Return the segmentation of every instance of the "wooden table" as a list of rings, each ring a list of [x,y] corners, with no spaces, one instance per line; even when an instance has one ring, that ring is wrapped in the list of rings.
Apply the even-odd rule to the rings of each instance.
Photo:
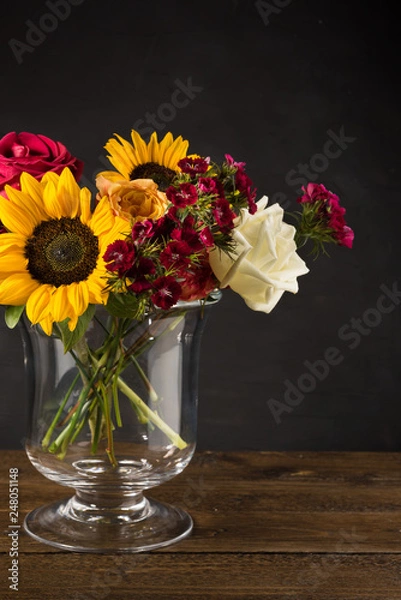
[[[195,528],[189,538],[169,548],[145,554],[83,554],[60,551],[36,542],[21,530],[19,538],[19,592],[8,589],[7,570],[11,565],[9,554],[10,538],[3,534],[1,542],[0,598],[26,600],[260,600],[401,600],[401,454],[333,452],[262,452],[234,453],[204,452],[197,455],[181,476],[153,491],[153,497],[185,507],[194,518]],[[66,490],[47,480],[32,467],[22,451],[1,451],[1,522],[3,531],[9,531],[8,492],[8,471],[11,466],[19,469],[20,523],[28,510],[66,495]]]

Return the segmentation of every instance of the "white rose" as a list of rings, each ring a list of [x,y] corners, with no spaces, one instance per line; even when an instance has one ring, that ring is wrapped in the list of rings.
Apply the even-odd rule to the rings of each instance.
[[[294,241],[295,228],[283,221],[284,210],[276,203],[266,209],[268,199],[265,195],[257,204],[257,212],[252,215],[245,209],[241,209],[241,215],[234,220],[233,239],[236,244],[234,254],[230,256],[218,249],[214,249],[210,254],[210,261],[211,267],[222,287],[229,287],[243,297],[246,303],[251,309],[268,313],[274,308],[285,291],[296,293],[298,289],[297,277],[309,271],[304,262],[296,253],[296,245]]]

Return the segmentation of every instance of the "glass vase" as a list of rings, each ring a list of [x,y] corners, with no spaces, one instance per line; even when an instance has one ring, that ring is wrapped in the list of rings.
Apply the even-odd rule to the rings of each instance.
[[[190,461],[196,446],[198,364],[201,335],[209,310],[220,298],[219,292],[204,302],[196,301],[179,303],[168,311],[160,311],[140,322],[110,316],[103,308],[98,308],[83,338],[66,352],[56,330],[50,338],[38,326],[22,325],[26,371],[32,385],[30,418],[26,446],[27,455],[36,469],[50,480],[75,489],[75,495],[35,509],[26,516],[24,529],[37,540],[66,550],[96,552],[106,551],[137,552],[155,549],[177,542],[189,534],[193,524],[190,515],[181,509],[144,496],[144,491],[169,480],[184,470]]]

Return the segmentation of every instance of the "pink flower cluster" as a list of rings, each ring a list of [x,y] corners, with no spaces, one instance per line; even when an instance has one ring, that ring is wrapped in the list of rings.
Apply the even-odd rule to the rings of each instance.
[[[316,208],[316,215],[323,226],[330,229],[335,240],[338,245],[352,248],[354,237],[354,232],[346,223],[344,216],[346,211],[340,204],[339,197],[325,188],[322,184],[309,183],[307,186],[302,188],[304,193],[297,201],[302,204],[308,204]]]
[[[244,168],[247,163],[241,162],[235,162],[233,158],[228,154],[224,154],[228,164],[235,169],[235,183],[236,187],[240,192],[245,194],[247,198],[248,202],[248,209],[250,214],[254,214],[257,210],[257,206],[255,201],[256,195],[256,189],[252,189],[252,181],[246,173]]]

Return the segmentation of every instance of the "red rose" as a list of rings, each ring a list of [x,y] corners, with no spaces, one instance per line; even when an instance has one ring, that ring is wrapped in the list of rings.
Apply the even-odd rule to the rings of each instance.
[[[65,167],[69,167],[78,182],[83,170],[83,162],[71,155],[63,144],[54,141],[43,135],[24,132],[18,133],[10,132],[0,140],[0,194],[6,196],[4,189],[6,184],[18,189],[21,172],[26,171],[39,181],[46,172],[50,171],[60,174]]]

